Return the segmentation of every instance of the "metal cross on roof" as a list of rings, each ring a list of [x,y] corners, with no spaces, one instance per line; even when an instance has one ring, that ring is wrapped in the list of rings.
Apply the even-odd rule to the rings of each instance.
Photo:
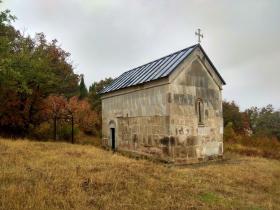
[[[202,35],[201,30],[199,27],[195,33],[196,36],[197,34],[198,38],[198,43],[201,43],[201,38],[203,38],[203,33]]]

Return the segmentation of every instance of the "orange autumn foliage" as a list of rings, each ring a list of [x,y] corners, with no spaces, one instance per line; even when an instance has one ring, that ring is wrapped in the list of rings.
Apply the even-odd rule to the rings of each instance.
[[[45,99],[43,103],[43,107],[42,109],[41,116],[48,120],[56,118],[68,119],[72,117],[73,115],[74,122],[77,126],[78,124],[79,129],[86,133],[91,134],[95,134],[97,133],[96,128],[98,126],[99,120],[97,114],[92,110],[90,105],[88,101],[86,100],[79,100],[78,96],[71,97],[68,101],[65,97],[61,96],[53,95],[51,95]]]

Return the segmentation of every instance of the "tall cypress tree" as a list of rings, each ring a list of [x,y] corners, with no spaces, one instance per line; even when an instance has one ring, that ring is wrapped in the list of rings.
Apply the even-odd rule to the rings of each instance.
[[[88,92],[87,88],[84,82],[84,75],[81,75],[81,79],[79,87],[80,95],[79,94],[79,99],[84,99],[86,96],[87,98]]]

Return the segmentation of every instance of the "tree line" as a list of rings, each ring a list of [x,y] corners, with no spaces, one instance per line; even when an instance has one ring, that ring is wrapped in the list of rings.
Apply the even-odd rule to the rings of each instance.
[[[245,135],[255,137],[267,137],[272,138],[274,137],[280,140],[280,111],[275,109],[272,105],[268,105],[262,108],[254,107],[249,108],[244,111],[240,111],[239,107],[234,101],[230,102],[224,101],[223,104],[223,112],[225,132],[225,138],[230,138],[233,134],[238,135]]]
[[[69,136],[69,119],[73,117],[75,122],[75,130],[80,130],[88,134],[99,135],[101,117],[100,115],[101,105],[100,98],[97,93],[103,86],[113,80],[111,78],[94,83],[88,91],[84,82],[83,75],[79,75],[75,73],[72,61],[70,59],[70,53],[62,49],[59,45],[57,40],[47,41],[46,37],[44,33],[38,33],[33,37],[24,35],[13,27],[12,22],[17,18],[11,14],[9,10],[5,10],[0,12],[0,115],[0,134],[3,136],[46,138],[57,138],[56,134],[52,136],[48,133],[53,133],[57,126],[61,128],[62,134],[62,138]]]

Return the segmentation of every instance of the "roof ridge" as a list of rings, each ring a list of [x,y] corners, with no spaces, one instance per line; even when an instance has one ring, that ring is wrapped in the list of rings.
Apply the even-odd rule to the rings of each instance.
[[[136,67],[132,69],[126,71],[121,74],[124,74],[128,72],[132,71],[147,65],[160,60],[167,57],[171,56],[177,53],[179,53],[185,50],[192,48],[194,48],[200,45],[201,44],[196,44],[185,48],[172,53],[165,56],[163,56],[159,58],[144,64]]]

